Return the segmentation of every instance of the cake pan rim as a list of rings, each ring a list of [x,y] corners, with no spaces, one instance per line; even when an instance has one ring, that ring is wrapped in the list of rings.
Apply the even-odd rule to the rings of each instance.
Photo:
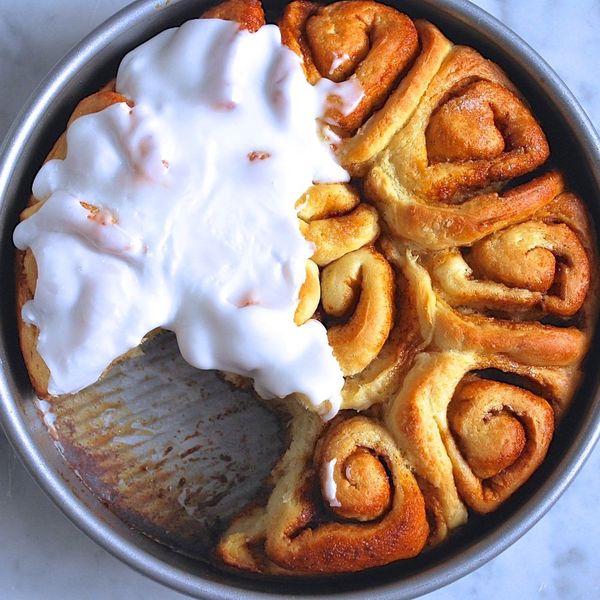
[[[180,592],[214,598],[265,598],[273,595],[210,580],[165,562],[119,534],[87,507],[68,486],[59,474],[49,467],[45,457],[35,443],[18,403],[16,387],[5,367],[6,348],[2,339],[0,358],[3,367],[0,376],[1,422],[9,440],[38,484],[70,519],[90,537],[114,555],[144,574]],[[383,598],[411,597],[434,590],[453,581],[484,564],[512,544],[541,518],[566,489],[590,454],[600,434],[600,411],[598,393],[596,388],[591,412],[568,451],[550,477],[515,514],[500,526],[487,538],[441,565],[427,569],[414,576],[371,589]],[[44,117],[44,111],[68,81],[102,48],[131,25],[159,10],[168,10],[179,2],[157,4],[155,0],[139,0],[118,13],[91,33],[66,56],[35,91],[6,137],[0,153],[0,197],[4,198],[4,194],[31,131]],[[542,86],[555,104],[570,117],[569,129],[575,130],[580,144],[591,152],[590,161],[595,167],[596,183],[600,175],[600,141],[589,119],[571,93],[545,61],[514,33],[475,5],[457,0],[423,0],[423,4],[432,7],[449,17],[467,23],[477,32],[513,51],[522,63],[521,68],[531,67],[529,77],[536,75],[543,77]],[[345,598],[363,597],[364,589],[354,592],[343,591]],[[4,220],[7,211],[3,201],[0,207],[0,217]],[[334,593],[320,597],[340,597]]]

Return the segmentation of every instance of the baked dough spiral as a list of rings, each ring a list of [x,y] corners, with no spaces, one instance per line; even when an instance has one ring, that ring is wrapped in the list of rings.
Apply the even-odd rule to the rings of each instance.
[[[316,247],[312,259],[318,265],[323,267],[349,253],[375,240],[379,235],[380,231],[377,211],[371,206],[362,202],[357,190],[348,184],[319,184],[311,187],[298,201],[300,208],[298,214],[300,221],[300,229],[304,237]]]
[[[244,516],[225,533],[218,548],[218,554],[230,564],[235,560],[244,561],[243,568],[264,572],[277,572],[281,568],[298,573],[338,573],[373,567],[418,554],[425,544],[428,533],[424,501],[416,482],[388,432],[376,422],[361,416],[346,418],[341,416],[321,433],[318,426],[303,425],[304,444],[298,444],[295,435],[290,448],[275,471],[284,466],[283,476],[277,481],[261,520],[262,525],[249,537]],[[328,497],[328,470],[336,487],[335,498]],[[305,448],[312,448],[316,441],[316,449],[312,458]],[[254,524],[260,511],[256,508],[252,518]]]
[[[573,193],[561,193],[544,210],[534,215],[531,220],[511,226],[488,237],[463,250],[455,248],[435,253],[428,262],[435,285],[451,306],[467,306],[481,310],[497,310],[526,317],[552,315],[560,317],[571,317],[581,309],[588,294],[591,278],[590,246],[591,238],[585,210],[581,202]]]
[[[352,314],[344,324],[331,325],[328,329],[328,339],[337,360],[345,376],[352,375],[363,370],[378,354],[389,335],[391,329],[394,292],[392,270],[387,261],[382,255],[370,248],[363,248],[344,256],[328,266],[322,273],[322,303],[324,311],[329,315],[341,318],[354,308]]]
[[[301,0],[288,4],[280,24],[283,43],[302,57],[307,80],[315,85],[323,76],[339,83],[353,76],[360,85],[363,95],[357,107],[348,114],[334,107],[326,115],[327,120],[333,123],[342,135],[351,135],[386,97],[399,76],[413,60],[417,52],[418,40],[417,32],[410,18],[394,9],[378,3],[358,0],[343,1],[326,6]]]
[[[300,299],[295,321],[300,324],[316,314],[327,324],[330,343],[346,378],[342,394],[342,407],[363,410],[375,403],[382,402],[396,390],[403,372],[417,348],[419,335],[413,318],[417,302],[412,291],[393,282],[397,276],[388,262],[374,246],[380,234],[379,218],[376,209],[362,201],[358,190],[350,184],[320,184],[312,186],[297,202],[300,227],[305,238],[314,244],[315,252],[307,267],[307,278],[300,292]],[[322,268],[320,279],[317,265]]]
[[[418,52],[409,70],[402,76],[382,107],[378,110],[351,136],[344,138],[339,146],[338,155],[343,166],[356,176],[364,176],[374,158],[387,146],[395,133],[401,130],[410,117],[429,84],[452,47],[452,43],[430,22],[418,19],[413,22],[418,33],[419,47]]]
[[[434,343],[438,349],[457,349],[501,353],[525,364],[567,366],[580,362],[588,348],[591,306],[595,304],[595,292],[589,293],[593,271],[593,241],[588,220],[580,200],[572,193],[561,193],[549,204],[527,221],[506,228],[478,242],[469,248],[459,248],[433,253],[424,259],[438,294]]]
[[[359,372],[346,377],[342,392],[343,408],[363,411],[374,405],[386,403],[398,390],[403,377],[417,352],[425,346],[431,330],[429,323],[425,320],[420,319],[422,312],[421,305],[429,301],[428,297],[424,296],[418,282],[408,280],[400,270],[390,265],[393,279],[392,322],[390,331],[378,354]],[[369,331],[369,324],[365,323],[365,329]]]
[[[485,513],[494,510],[522,484],[527,480],[545,457],[554,429],[554,416],[550,404],[542,398],[524,389],[504,383],[474,378],[468,381],[463,380],[448,407],[448,431],[444,436],[447,450],[453,465],[458,489],[469,506],[478,512]]]
[[[549,155],[549,148],[544,134],[531,112],[502,71],[470,48],[456,46],[449,53],[405,127],[395,134],[385,151],[378,156],[367,176],[366,185],[369,196],[377,200],[389,226],[394,234],[413,241],[428,249],[470,244],[514,222],[525,219],[551,201],[562,190],[562,180],[556,172],[550,172],[510,190],[501,190],[502,182],[530,173],[543,164]]]
[[[550,394],[550,388],[557,394],[561,386],[547,386],[551,373],[538,373],[500,357],[450,351],[438,353],[420,353],[405,380],[403,387],[390,406],[387,422],[400,447],[424,485],[432,527],[431,542],[437,542],[444,538],[449,530],[465,522],[467,517],[466,507],[484,513],[495,509],[525,482],[545,457],[554,429],[553,402],[560,403],[560,399]],[[521,386],[502,381],[483,379],[470,373],[484,369],[494,369],[505,378],[521,375]],[[546,391],[550,398],[545,398],[527,389],[524,382]]]

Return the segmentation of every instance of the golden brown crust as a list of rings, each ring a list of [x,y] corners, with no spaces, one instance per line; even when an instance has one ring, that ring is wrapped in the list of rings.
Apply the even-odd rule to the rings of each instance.
[[[501,70],[470,48],[456,46],[450,51],[406,125],[394,136],[386,150],[379,155],[367,176],[366,185],[369,196],[377,201],[393,233],[416,242],[425,248],[435,249],[471,243],[510,224],[528,217],[551,201],[561,191],[562,181],[557,173],[549,173],[509,191],[499,192],[502,182],[532,172],[548,158],[549,150],[544,134],[529,109]]]
[[[498,357],[451,351],[440,353],[423,353],[419,355],[401,390],[389,409],[388,424],[401,449],[415,469],[420,480],[426,481],[434,512],[446,531],[464,522],[467,517],[465,505],[479,512],[487,512],[496,508],[523,484],[544,458],[554,430],[554,417],[552,406],[558,399],[552,396],[543,379],[536,380],[535,372],[524,369],[517,364]],[[498,381],[475,378],[468,373],[491,368],[512,376],[524,375],[519,386]],[[543,398],[527,389],[534,382],[549,395]],[[445,533],[433,530],[431,538],[439,542]]]
[[[287,6],[280,24],[283,42],[302,57],[307,78],[313,84],[323,77],[339,82],[352,77],[358,81],[364,94],[358,106],[349,115],[332,108],[327,117],[338,125],[341,135],[351,135],[385,99],[398,77],[413,61],[418,49],[418,36],[412,21],[405,15],[390,7],[370,1],[350,0],[322,6],[309,2],[292,2]]]
[[[469,306],[479,309],[487,309],[518,313],[524,316],[532,316],[539,313],[568,317],[572,316],[580,310],[587,296],[591,279],[590,261],[584,245],[574,230],[565,223],[554,220],[547,221],[534,215],[532,220],[510,227],[484,239],[463,252],[455,248],[433,254],[429,259],[429,267],[436,285],[449,303],[454,306]],[[553,203],[565,201],[570,195],[561,194]]]
[[[461,496],[469,506],[478,512],[485,513],[494,510],[520,486],[527,480],[544,459],[554,432],[554,415],[550,404],[542,398],[522,388],[504,383],[474,378],[462,381],[449,404],[447,413],[449,428],[444,433],[444,441],[454,468],[455,480]]]
[[[582,360],[588,345],[588,335],[574,327],[559,327],[533,322],[516,322],[509,320],[502,320],[487,316],[464,314],[454,311],[440,300],[436,314],[436,324],[432,347],[442,350],[458,350],[478,352],[484,354],[492,353],[501,354],[519,362],[535,366],[568,366],[577,364]]]
[[[330,316],[342,319],[352,311],[346,322],[328,326],[328,339],[337,360],[345,376],[353,375],[365,369],[379,353],[389,336],[392,325],[394,290],[392,269],[385,258],[373,249],[365,247],[345,255],[324,269],[321,284],[321,299],[324,311]]]
[[[371,206],[363,202],[357,188],[349,184],[320,184],[311,186],[297,202],[298,213],[302,234],[316,246],[312,259],[322,270],[320,287],[311,273],[301,291],[297,320],[313,314],[315,303],[321,302],[317,315],[324,320],[329,330],[330,342],[346,376],[342,397],[342,407],[363,410],[374,404],[385,401],[397,389],[402,375],[421,341],[413,317],[415,300],[412,293],[406,294],[393,281],[396,276],[387,261],[373,246],[380,233],[377,211]]]
[[[563,189],[562,177],[558,172],[552,171],[537,178],[503,193],[491,192],[474,196],[457,205],[433,205],[410,196],[396,188],[395,180],[389,180],[384,172],[380,170],[381,165],[370,172],[366,181],[367,194],[372,198],[377,198],[379,206],[387,224],[395,234],[412,241],[426,249],[435,250],[454,246],[469,245],[511,224],[525,220],[553,200]]]
[[[317,264],[311,260],[308,260],[306,266],[306,278],[300,290],[298,303],[295,314],[294,320],[297,325],[300,325],[312,318],[319,305],[321,295],[321,291],[319,277],[319,270]]]
[[[300,229],[304,237],[316,246],[312,259],[316,264],[322,267],[361,247],[374,241],[380,233],[377,211],[370,205],[363,203],[356,188],[349,184],[318,184],[310,187],[297,202]]]
[[[303,235],[307,240],[315,245],[315,252],[311,258],[319,267],[324,267],[348,254],[374,241],[379,236],[379,227],[377,211],[372,206],[362,203],[349,213],[343,215],[314,220],[307,223],[300,221],[300,229]]]
[[[385,148],[393,135],[405,124],[452,45],[434,25],[422,20],[411,22],[407,16],[385,5],[368,1],[339,2],[325,7],[317,3],[300,0],[287,5],[280,25],[283,43],[303,58],[303,64],[308,80],[314,84],[323,77],[338,82],[353,78],[359,81],[364,92],[363,100],[350,115],[345,116],[334,110],[327,117],[338,124],[336,130],[343,138],[338,150],[340,161],[353,175],[363,175],[374,157]]]
[[[476,295],[471,299],[466,292],[461,294],[462,304],[457,308],[453,308],[444,300],[426,268],[421,263],[427,264],[432,257],[424,255],[422,260],[410,250],[403,251],[388,240],[384,246],[387,256],[410,278],[418,281],[423,291],[419,310],[420,320],[429,327],[429,347],[436,350],[453,350],[475,352],[482,354],[500,354],[524,364],[535,366],[575,366],[579,364],[588,348],[590,336],[590,322],[584,319],[579,327],[547,324],[542,323],[530,316],[528,320],[519,321],[514,318],[515,314],[501,318],[493,313],[477,312],[479,301]],[[540,320],[551,313],[542,312],[536,315]]]
[[[430,300],[420,281],[414,278],[408,278],[402,270],[391,265],[394,283],[393,316],[391,329],[387,339],[376,357],[360,372],[346,378],[342,394],[344,408],[362,411],[374,405],[382,405],[389,401],[397,392],[404,376],[410,367],[415,355],[431,341],[431,328],[429,322],[422,317]]]
[[[297,431],[288,454],[285,474],[277,483],[264,513],[262,531],[246,536],[240,547],[240,523],[236,521],[224,535],[218,549],[220,556],[230,564],[233,558],[259,572],[272,572],[270,562],[296,573],[340,573],[377,566],[418,554],[425,543],[428,533],[424,501],[414,478],[405,464],[392,439],[384,428],[365,417],[341,418],[329,426],[317,441],[320,427],[303,427],[303,433]],[[334,459],[333,476],[337,486],[336,497],[341,506],[323,512],[323,467]],[[251,544],[259,545],[263,558],[249,560]],[[311,448],[318,443],[313,457],[306,449],[302,456],[298,448]],[[304,443],[298,444],[298,437],[304,437]]]
[[[431,299],[435,304],[434,316],[430,316],[434,330],[431,347],[441,350],[460,350],[502,354],[525,364],[543,366],[566,366],[579,364],[587,350],[590,336],[590,312],[595,312],[595,293],[590,293],[595,258],[592,250],[593,242],[588,220],[580,200],[572,194],[562,193],[527,221],[506,228],[466,248],[456,248],[422,254],[420,262],[402,257],[396,247],[388,245],[389,256],[426,281]],[[541,320],[551,317],[555,322],[543,324]]]
[[[202,18],[211,18],[232,21],[239,23],[241,29],[254,32],[265,24],[265,15],[260,0],[226,0],[209,9],[202,14]]]
[[[452,47],[452,43],[432,24],[422,19],[414,22],[419,38],[419,51],[408,72],[402,77],[381,108],[374,113],[360,128],[355,134],[343,140],[338,151],[339,160],[352,174],[361,176],[365,174],[371,162],[389,143],[394,134],[402,128],[410,117],[433,77],[439,69],[444,59]]]
[[[391,141],[385,159],[393,170],[395,179],[411,193],[433,202],[453,202],[462,194],[485,188],[491,184],[531,172],[548,158],[549,150],[544,134],[526,105],[518,96],[514,87],[499,67],[484,58],[471,48],[456,45],[447,56],[407,124]]]
[[[25,323],[21,317],[23,307],[27,301],[33,298],[37,279],[37,267],[34,256],[30,249],[23,251],[17,251],[16,256],[16,308],[18,317],[17,322],[21,350],[32,386],[37,396],[41,398],[48,398],[47,390],[50,373],[45,363],[37,351],[37,343],[38,331],[36,327]]]

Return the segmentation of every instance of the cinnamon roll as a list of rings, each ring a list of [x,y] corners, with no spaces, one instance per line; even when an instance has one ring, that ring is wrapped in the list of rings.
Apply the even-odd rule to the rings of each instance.
[[[545,162],[549,155],[549,148],[544,133],[525,102],[500,69],[470,48],[456,46],[446,57],[410,119],[376,160],[366,179],[368,195],[377,201],[393,233],[431,249],[470,244],[510,224],[524,220],[553,200],[562,189],[562,178],[555,172],[549,172],[512,189],[503,189],[503,182],[531,173]]]
[[[411,472],[388,432],[379,424],[365,417],[355,416],[334,421],[322,432],[322,424],[304,425],[294,432],[289,450],[275,469],[278,478],[264,511],[254,509],[251,519],[243,515],[224,533],[217,552],[227,563],[260,572],[281,573],[281,568],[294,573],[338,573],[373,567],[419,554],[429,534],[423,497]]]
[[[468,306],[481,310],[492,310],[532,317],[537,314],[571,318],[582,308],[589,291],[593,258],[591,233],[581,200],[569,193],[561,193],[548,205],[529,220],[506,228],[464,249],[456,248],[434,253],[429,261],[430,269],[435,283],[447,302],[453,306]]]
[[[387,423],[426,491],[432,523],[431,542],[440,542],[452,528],[467,521],[467,508],[484,513],[494,510],[525,482],[544,459],[554,432],[554,406],[564,400],[552,395],[560,390],[560,385],[548,386],[550,377],[537,378],[535,371],[500,357],[450,351],[438,353],[423,353],[418,356],[399,393],[389,408]],[[494,369],[491,375],[486,375],[486,369]],[[508,383],[502,380],[511,379],[517,383]]]
[[[367,1],[353,0],[322,6],[316,3],[301,0],[289,3],[280,24],[283,42],[302,57],[307,79],[314,84],[324,77],[339,82],[352,77],[357,80],[363,93],[361,103],[349,114],[344,114],[334,107],[327,116],[344,136],[357,130],[379,104],[383,102],[397,79],[407,68],[415,58],[418,48],[418,36],[415,26],[409,17],[385,5]]]
[[[371,206],[361,201],[358,192],[348,184],[319,184],[311,187],[298,201],[300,208],[298,214],[300,221],[300,228],[305,238],[316,246],[312,259],[318,266],[323,267],[349,253],[375,240],[380,233],[377,211]]]
[[[48,386],[50,372],[45,362],[37,351],[38,329],[19,318],[17,322],[21,349],[32,385],[38,397],[49,399]],[[32,250],[28,248],[23,251],[16,251],[16,302],[17,314],[21,315],[25,304],[34,297],[37,280],[37,265]],[[127,98],[109,89],[105,89],[85,98],[77,104],[69,120],[69,125],[82,116],[99,112],[114,104],[122,102],[128,102]],[[65,132],[58,139],[52,148],[45,162],[55,159],[61,160],[66,157],[67,149],[67,137]],[[21,212],[20,219],[24,220],[30,217],[38,211],[42,204],[31,195],[26,209]],[[87,203],[85,207],[92,216],[97,207]],[[111,88],[112,84],[106,87]]]

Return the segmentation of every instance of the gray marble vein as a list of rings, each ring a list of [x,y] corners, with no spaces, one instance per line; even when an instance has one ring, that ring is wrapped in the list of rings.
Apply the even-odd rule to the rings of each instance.
[[[12,600],[65,600],[84,598],[89,600],[175,598],[183,597],[138,574],[103,550],[75,528],[45,496],[20,464],[4,436],[0,432],[0,597]],[[521,539],[501,555],[465,578],[427,596],[429,600],[474,599],[502,600],[506,598],[559,600],[600,598],[600,479],[600,448],[597,448],[573,484],[547,515]],[[0,0],[0,78],[2,93],[0,105],[0,138],[4,136],[12,121],[30,93],[58,59],[91,29],[126,4],[127,0],[99,0],[81,3],[74,0]],[[596,0],[476,0],[476,4],[490,12],[519,34],[549,62],[576,95],[594,123],[600,126],[600,88],[598,62],[600,51],[600,2]]]

